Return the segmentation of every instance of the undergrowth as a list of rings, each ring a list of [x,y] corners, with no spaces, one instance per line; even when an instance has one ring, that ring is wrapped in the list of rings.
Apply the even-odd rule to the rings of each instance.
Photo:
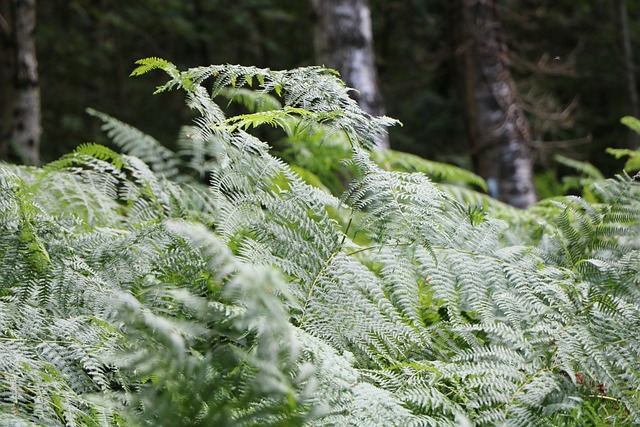
[[[594,180],[589,185],[589,201],[575,196],[546,199],[526,211],[510,208],[475,191],[485,184],[473,174],[399,153],[370,153],[374,140],[394,120],[366,115],[348,95],[348,90],[332,72],[317,67],[282,71],[228,65],[179,70],[167,61],[154,58],[140,61],[135,76],[160,68],[170,80],[157,91],[184,90],[188,104],[199,116],[181,132],[177,153],[162,147],[155,139],[103,113],[92,111],[121,152],[90,143],[40,169],[4,164],[0,168],[0,353],[0,424],[10,426],[313,426],[628,425],[640,422],[640,300],[639,175]],[[271,145],[250,132],[261,125],[282,129],[285,137]],[[225,117],[223,105],[230,100],[248,106],[248,114]]]

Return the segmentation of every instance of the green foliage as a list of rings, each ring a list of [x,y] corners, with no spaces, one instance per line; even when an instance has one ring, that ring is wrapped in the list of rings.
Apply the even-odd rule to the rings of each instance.
[[[577,192],[582,194],[584,198],[590,201],[595,201],[595,197],[592,193],[590,188],[593,183],[604,179],[603,175],[595,166],[590,163],[585,161],[581,161],[560,155],[555,155],[554,160],[558,163],[576,171],[578,175],[567,175],[562,178],[561,191],[558,193],[563,195]]]
[[[629,173],[640,170],[640,149],[633,150],[627,149],[620,149],[608,148],[607,152],[612,155],[617,159],[628,156],[628,158],[624,166],[624,170]],[[640,120],[631,116],[626,116],[621,119],[621,123],[622,123],[640,135]]]
[[[628,127],[635,132],[639,134],[640,134],[640,120],[637,118],[630,116],[625,116],[621,119],[621,123]]]
[[[442,181],[459,184],[474,186],[485,191],[488,191],[486,183],[481,177],[465,169],[453,166],[427,160],[412,154],[388,150],[373,152],[373,159],[383,168],[387,170],[414,172],[421,172],[431,177],[438,182]]]
[[[628,172],[640,171],[640,150],[618,149],[608,148],[607,152],[611,154],[618,159],[627,156],[629,157],[626,162],[624,166],[624,170]]]
[[[592,181],[597,180],[603,180],[604,177],[600,171],[596,167],[591,164],[587,162],[583,162],[560,155],[556,155],[554,158],[557,162],[564,165],[576,170],[578,172],[584,177]]]
[[[285,131],[286,137],[274,142],[273,152],[291,165],[308,183],[328,190],[335,195],[341,195],[346,190],[349,183],[353,178],[354,170],[348,167],[347,160],[351,157],[353,149],[350,139],[342,132],[332,131],[331,127],[316,125],[325,123],[326,119],[318,117],[310,124],[302,118],[293,116],[285,109],[275,97],[261,91],[257,92],[244,88],[222,89],[219,94],[233,102],[240,104],[254,114],[237,116],[228,121],[246,129],[259,123],[278,124]],[[444,182],[463,187],[473,186],[486,191],[486,184],[482,178],[467,170],[447,164],[427,160],[414,155],[393,150],[373,150],[372,155],[373,161],[384,169],[402,172],[422,172],[437,182]],[[299,112],[302,117],[310,115],[303,110]],[[267,111],[273,111],[268,114],[261,114]]]
[[[0,172],[0,253],[5,261],[0,272],[0,423],[4,425],[139,426],[307,426],[624,425],[640,422],[640,341],[636,335],[640,325],[640,183],[626,175],[612,180],[591,179],[591,202],[578,197],[554,198],[523,212],[491,201],[463,186],[433,183],[423,172],[400,172],[380,167],[367,149],[391,119],[370,117],[359,109],[336,76],[317,67],[280,71],[238,66],[209,66],[180,71],[165,60],[144,60],[135,73],[164,69],[170,78],[159,90],[185,90],[188,105],[198,113],[195,124],[182,130],[177,153],[160,148],[154,139],[111,117],[93,111],[124,155],[91,143],[41,169],[2,165]],[[305,182],[295,170],[305,170],[323,144],[339,146],[347,162],[346,192],[339,198]],[[289,147],[317,141],[302,169],[290,166],[269,145],[247,131],[266,124],[284,129]],[[249,115],[226,117],[214,96],[233,92],[244,100],[264,98]],[[415,169],[442,167],[392,153],[386,162],[418,165]],[[451,168],[449,179],[480,185],[472,176]]]

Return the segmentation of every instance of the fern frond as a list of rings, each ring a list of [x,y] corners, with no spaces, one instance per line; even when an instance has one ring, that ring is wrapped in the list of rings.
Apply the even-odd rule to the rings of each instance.
[[[108,115],[92,109],[86,109],[87,113],[103,121],[102,129],[113,142],[116,145],[127,154],[138,157],[147,164],[148,164],[155,173],[165,176],[170,179],[175,178],[178,173],[178,168],[181,163],[176,154],[166,148],[156,140],[148,135]]]
[[[218,94],[226,98],[231,102],[234,102],[242,105],[249,111],[253,113],[282,109],[282,105],[276,97],[263,92],[257,92],[253,90],[240,87],[236,87],[234,88],[224,88],[219,91]],[[249,86],[252,82],[248,82]]]
[[[443,194],[431,182],[426,176],[421,174],[395,173],[381,170],[370,161],[367,154],[356,151],[353,158],[355,164],[364,176],[357,181],[348,194],[347,203],[366,213],[362,226],[369,230],[369,237],[375,241],[386,242],[392,242],[396,244],[420,244],[430,247],[431,243],[424,237],[440,227],[432,219],[442,212]]]
[[[160,58],[154,57],[149,58],[137,60],[135,63],[139,66],[131,72],[131,76],[137,76],[145,74],[150,71],[156,69],[160,69],[172,74],[173,71],[177,71],[174,64],[166,60]]]
[[[412,154],[400,152],[392,150],[378,150],[373,152],[373,160],[384,169],[389,170],[409,172],[421,172],[431,177],[434,181],[439,182],[443,181],[451,183],[465,184],[475,186],[487,192],[487,187],[485,181],[479,176],[467,170],[451,165],[427,160]]]
[[[591,164],[587,162],[578,161],[561,155],[554,156],[554,160],[559,163],[572,168],[584,175],[585,177],[596,180],[601,180],[606,179],[599,170]]]

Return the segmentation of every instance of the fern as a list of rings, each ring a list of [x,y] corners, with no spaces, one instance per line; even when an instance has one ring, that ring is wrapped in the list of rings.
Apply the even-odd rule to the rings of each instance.
[[[123,151],[142,160],[156,173],[164,175],[169,179],[176,178],[179,172],[180,161],[175,154],[161,145],[158,141],[151,137],[126,124],[119,121],[105,114],[92,109],[86,109],[90,115],[100,118],[104,123],[102,128],[116,145]]]
[[[180,70],[166,61],[153,58],[140,62],[134,76],[156,69],[167,71],[170,81],[158,90],[181,89],[199,117],[181,132],[178,153],[160,149],[155,140],[105,114],[97,113],[124,154],[89,144],[41,169],[0,166],[0,253],[5,261],[0,272],[0,423],[11,425],[192,426],[341,425],[421,426],[488,425],[578,425],[640,422],[640,342],[636,335],[639,325],[640,190],[638,182],[625,175],[608,181],[594,177],[589,184],[590,201],[572,196],[544,201],[525,212],[494,203],[467,188],[433,183],[423,172],[434,173],[441,167],[405,158],[418,172],[398,172],[379,167],[366,149],[392,120],[367,116],[347,95],[347,90],[332,72],[316,68],[281,71],[226,65]],[[248,132],[255,126],[282,126],[290,150],[313,153],[320,147],[336,147],[347,162],[343,194],[337,197],[309,184],[265,142]],[[218,95],[265,101],[249,114],[227,118],[215,100]],[[445,167],[451,180],[480,186],[473,176]]]
[[[373,153],[374,161],[384,169],[388,170],[412,172],[421,172],[426,174],[439,182],[442,181],[453,183],[460,183],[475,186],[487,192],[487,186],[482,178],[467,170],[453,166],[426,160],[414,155],[407,153],[398,152],[391,150],[380,150]]]

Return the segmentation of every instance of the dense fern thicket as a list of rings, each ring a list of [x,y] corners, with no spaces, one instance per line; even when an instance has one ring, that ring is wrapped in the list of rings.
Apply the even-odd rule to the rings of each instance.
[[[326,69],[308,68],[282,72],[239,66],[212,66],[180,71],[164,60],[142,60],[135,75],[159,68],[169,74],[169,82],[158,90],[184,89],[188,105],[198,113],[194,124],[182,130],[177,154],[162,147],[156,140],[102,113],[91,111],[124,154],[91,143],[41,169],[4,165],[0,166],[0,275],[0,426],[313,426],[628,425],[640,422],[640,183],[626,175],[590,184],[590,203],[576,196],[544,200],[526,212],[509,208],[469,189],[485,185],[476,176],[397,153],[369,153],[368,148],[391,119],[369,117],[351,100],[339,79]],[[283,129],[286,137],[276,150],[249,131],[264,124]],[[251,113],[226,118],[218,99],[241,100]],[[444,183],[434,183],[424,172],[435,174]]]

